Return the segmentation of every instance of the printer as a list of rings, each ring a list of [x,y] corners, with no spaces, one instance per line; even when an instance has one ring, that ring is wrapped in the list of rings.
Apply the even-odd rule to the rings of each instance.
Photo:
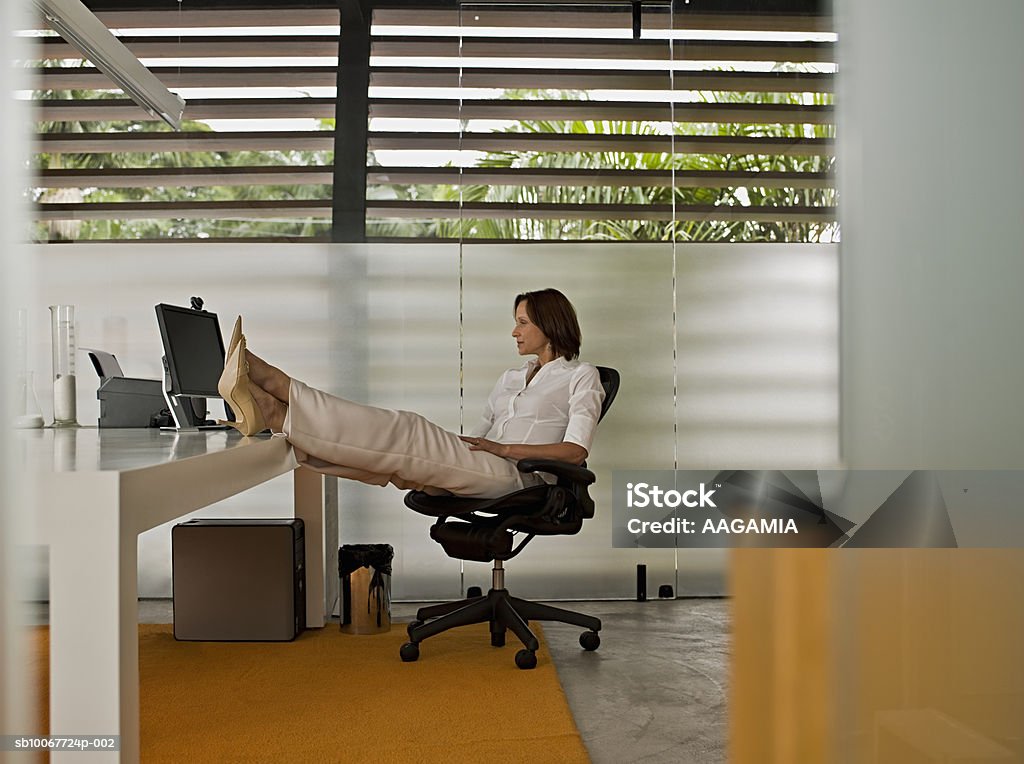
[[[100,405],[99,428],[143,428],[162,425],[167,418],[167,405],[163,395],[163,386],[160,380],[125,377],[119,363],[112,354],[95,349],[81,348],[87,352],[100,379],[97,395]]]

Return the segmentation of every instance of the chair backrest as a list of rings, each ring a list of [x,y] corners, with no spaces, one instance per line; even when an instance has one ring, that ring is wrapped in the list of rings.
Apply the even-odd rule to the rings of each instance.
[[[601,383],[604,390],[605,394],[599,419],[601,421],[611,406],[618,392],[620,381],[620,376],[618,370],[608,367],[597,366]]]

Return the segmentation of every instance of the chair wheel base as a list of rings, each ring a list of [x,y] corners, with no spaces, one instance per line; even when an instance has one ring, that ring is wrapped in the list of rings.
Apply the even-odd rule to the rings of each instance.
[[[504,632],[497,633],[493,632],[491,634],[491,645],[494,647],[501,647],[505,646],[506,642],[506,636]]]
[[[417,619],[410,622],[407,626],[407,633],[412,637],[412,630],[418,627],[423,625],[423,621]]]
[[[411,642],[406,642],[400,649],[400,657],[403,662],[413,662],[418,660],[420,651],[417,643]]]
[[[515,657],[515,662],[518,668],[524,670],[534,669],[537,664],[537,659],[534,651],[525,649],[518,651]]]
[[[599,648],[601,642],[599,634],[594,631],[584,631],[579,638],[579,642],[582,648],[587,651],[593,651]]]
[[[483,595],[482,588],[478,586],[472,586],[467,589],[466,596],[468,598],[479,597]]]

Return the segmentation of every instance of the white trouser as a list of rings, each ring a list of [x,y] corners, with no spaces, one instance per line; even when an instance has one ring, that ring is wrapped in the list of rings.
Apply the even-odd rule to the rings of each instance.
[[[401,489],[425,490],[434,494],[448,492],[461,496],[489,498],[496,497],[542,482],[537,475],[519,473],[514,462],[487,452],[473,451],[453,433],[442,428],[413,412],[384,409],[358,404],[320,391],[293,379],[289,389],[289,403],[283,431],[294,448],[299,463],[316,471],[381,486],[391,483]]]

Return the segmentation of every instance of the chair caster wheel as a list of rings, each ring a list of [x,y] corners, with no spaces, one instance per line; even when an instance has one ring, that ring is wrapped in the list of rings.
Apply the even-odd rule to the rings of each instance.
[[[494,647],[501,647],[505,646],[506,642],[505,632],[497,633],[491,632],[491,645]]]
[[[403,644],[400,650],[400,656],[403,662],[415,662],[419,657],[419,647],[417,643],[413,642],[408,642]]]
[[[423,625],[424,621],[416,619],[410,622],[407,626],[407,633],[412,637],[412,630],[419,627]]]
[[[600,637],[598,633],[593,631],[587,631],[580,634],[579,642],[582,648],[587,651],[595,651],[600,645]]]
[[[482,588],[478,586],[472,586],[467,589],[466,594],[467,598],[479,597],[483,595]]]
[[[515,662],[518,668],[525,670],[534,669],[537,664],[537,659],[534,652],[523,648],[522,650],[518,651],[515,657]]]

